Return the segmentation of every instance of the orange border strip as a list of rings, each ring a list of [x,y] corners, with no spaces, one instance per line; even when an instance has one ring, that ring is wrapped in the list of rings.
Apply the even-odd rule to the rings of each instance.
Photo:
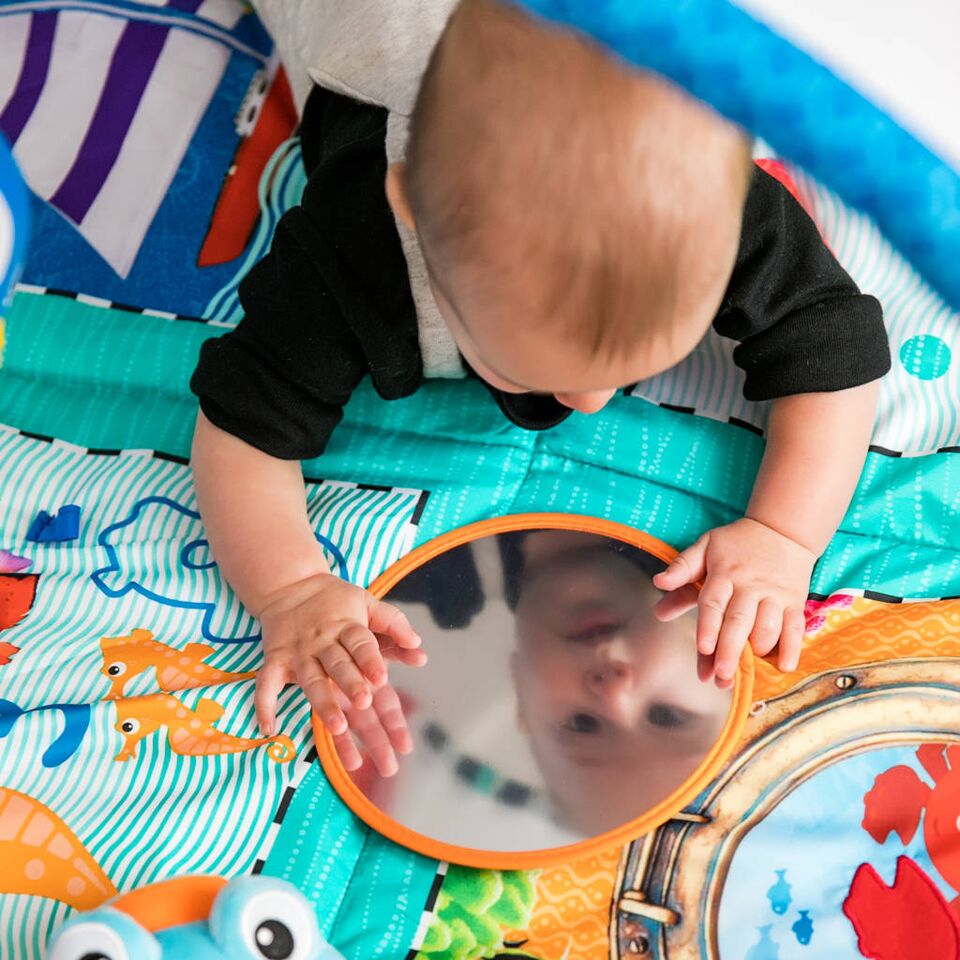
[[[477,868],[509,870],[553,867],[598,854],[630,842],[662,825],[691,801],[715,777],[739,741],[749,714],[754,681],[754,658],[748,644],[744,651],[734,685],[730,715],[714,746],[688,780],[647,812],[611,831],[577,843],[543,850],[499,852],[459,846],[432,839],[408,828],[386,815],[358,789],[339,760],[332,737],[314,713],[312,722],[319,757],[329,781],[345,804],[367,825],[397,843],[431,858]],[[579,515],[551,513],[529,513],[494,518],[467,525],[437,537],[400,559],[372,583],[369,591],[380,599],[411,571],[444,552],[471,541],[503,532],[534,529],[556,529],[598,534],[629,543],[668,563],[678,555],[675,549],[657,539],[617,522]]]
[[[168,879],[130,891],[113,900],[109,905],[136,920],[146,930],[153,933],[159,932],[175,926],[208,920],[214,901],[228,881],[218,876],[190,875]]]

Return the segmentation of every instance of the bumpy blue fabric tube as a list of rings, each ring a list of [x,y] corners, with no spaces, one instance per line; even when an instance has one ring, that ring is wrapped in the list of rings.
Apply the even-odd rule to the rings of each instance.
[[[726,0],[518,0],[532,12],[583,31],[634,64],[657,71],[772,145],[778,152],[802,166],[852,204],[872,216],[887,236],[954,308],[960,309],[960,174],[912,136],[885,113],[792,43]]]
[[[0,311],[5,304],[11,289],[17,277],[25,250],[29,209],[26,189],[4,138],[0,133]]]

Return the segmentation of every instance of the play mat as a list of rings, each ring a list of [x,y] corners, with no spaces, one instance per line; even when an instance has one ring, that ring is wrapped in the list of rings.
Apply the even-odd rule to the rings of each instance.
[[[283,693],[276,736],[258,736],[252,702],[258,627],[221,582],[199,523],[187,462],[195,405],[187,386],[200,344],[238,322],[237,283],[265,250],[280,213],[296,203],[304,183],[290,91],[258,19],[238,0],[7,2],[0,4],[0,125],[32,194],[32,237],[19,285],[7,311],[0,388],[0,797],[0,959],[38,959],[50,930],[72,913],[128,890],[174,876],[264,874],[293,882],[313,904],[323,933],[348,960],[648,957],[737,960],[956,960],[960,955],[960,599],[960,381],[960,321],[934,250],[906,234],[868,188],[852,197],[850,178],[824,175],[834,158],[796,153],[809,175],[759,147],[760,158],[796,190],[844,266],[884,303],[895,366],[885,381],[875,438],[854,502],[815,574],[801,672],[787,678],[760,662],[753,709],[741,744],[720,776],[676,819],[620,850],[549,870],[507,873],[450,867],[397,847],[357,821],[327,784],[313,749],[305,701],[294,688]],[[743,510],[759,462],[766,410],[743,400],[728,344],[711,335],[684,364],[614,400],[606,411],[536,435],[513,428],[477,384],[433,382],[408,400],[384,404],[367,385],[355,395],[323,461],[305,464],[311,517],[336,570],[363,585],[419,542],[465,523],[510,512],[560,511],[621,520],[680,548]]]

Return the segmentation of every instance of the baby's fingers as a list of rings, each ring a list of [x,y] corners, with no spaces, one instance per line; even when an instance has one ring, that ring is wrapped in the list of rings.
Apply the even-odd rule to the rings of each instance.
[[[371,694],[369,685],[358,667],[355,659],[358,651],[360,656],[364,655],[360,649],[363,644],[376,646],[376,641],[369,637],[369,631],[359,625],[355,624],[344,629],[338,642],[328,644],[317,655],[325,673],[340,689],[353,706],[363,710],[370,706]],[[357,633],[368,634],[364,640],[356,635]],[[381,656],[378,649],[377,656]]]
[[[669,622],[678,618],[698,605],[699,591],[694,584],[689,584],[662,596],[655,606],[654,613],[657,619],[662,622]]]
[[[661,590],[670,591],[703,579],[706,573],[706,552],[708,541],[708,535],[703,535],[695,543],[679,554],[670,564],[665,571],[655,575],[653,579],[654,585]]]
[[[420,667],[426,664],[428,659],[426,652],[420,649],[411,649],[398,647],[393,645],[390,645],[385,647],[381,646],[381,653],[384,659],[412,667]]]
[[[730,682],[735,675],[741,654],[755,626],[758,609],[758,602],[755,596],[745,593],[735,593],[726,609],[718,638],[715,659],[715,671],[718,682]]]
[[[782,631],[780,637],[778,656],[778,667],[783,672],[791,672],[797,669],[802,648],[806,623],[803,611],[797,608],[792,608],[787,610],[784,616]]]
[[[363,765],[363,760],[351,733],[349,730],[333,737],[334,745],[344,767],[348,771],[354,771],[359,769]]]
[[[766,656],[779,643],[783,627],[783,612],[779,604],[769,598],[763,600],[759,605],[753,630],[750,636],[751,647],[757,656]]]
[[[342,671],[345,679],[349,674],[352,687],[341,686],[357,707],[363,708],[370,703],[364,694],[368,691],[367,680],[375,687],[381,686],[387,679],[387,669],[382,656],[379,642],[371,630],[358,623],[353,623],[344,628],[340,635],[339,644],[329,648],[331,658],[340,661],[340,656],[335,649],[337,645],[349,655],[353,672],[346,665]],[[334,679],[339,683],[339,678],[325,662],[325,667]],[[356,700],[359,694],[363,702]]]
[[[354,712],[352,727],[354,733],[373,763],[380,777],[390,777],[395,775],[399,768],[395,751],[390,736],[375,708]]]
[[[302,657],[297,666],[297,679],[312,708],[327,728],[335,737],[346,732],[347,728],[346,718],[336,698],[333,686],[322,666],[313,656]]]
[[[374,707],[393,747],[398,754],[409,754],[413,748],[413,744],[400,699],[395,689],[388,685],[378,690],[374,697]]]
[[[418,648],[421,644],[421,638],[413,628],[406,616],[397,608],[382,601],[374,600],[368,611],[368,624],[371,631],[379,637],[386,638],[398,647],[411,649]]]
[[[728,580],[716,577],[708,579],[700,593],[698,601],[697,646],[699,653],[709,656],[715,652],[724,615],[733,593],[732,583]]]
[[[275,731],[276,708],[278,697],[284,685],[292,679],[289,665],[282,659],[268,659],[258,673],[256,679],[254,702],[257,721],[262,733],[267,736],[272,736]]]

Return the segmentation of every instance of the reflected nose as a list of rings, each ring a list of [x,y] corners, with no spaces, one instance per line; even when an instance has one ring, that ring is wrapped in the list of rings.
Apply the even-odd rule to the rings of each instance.
[[[634,669],[630,664],[620,661],[609,661],[596,664],[585,671],[584,680],[588,694],[616,721],[626,723],[629,719],[628,715],[630,697],[635,687],[636,678]]]
[[[600,411],[614,395],[615,390],[580,393],[556,393],[555,397],[557,401],[575,411],[587,414],[592,414]]]

